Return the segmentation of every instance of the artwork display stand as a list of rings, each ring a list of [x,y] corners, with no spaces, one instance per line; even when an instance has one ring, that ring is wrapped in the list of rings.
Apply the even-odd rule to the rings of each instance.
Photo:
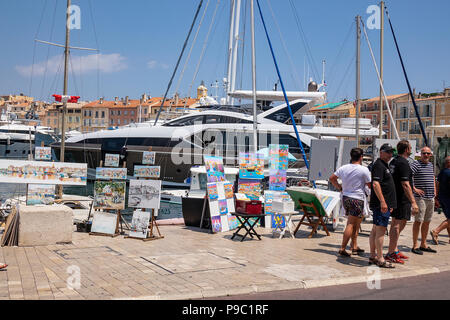
[[[202,227],[204,222],[206,211],[207,205],[209,205],[208,195],[206,194],[204,198],[203,206],[202,210],[202,214],[201,216],[199,228],[202,229]],[[212,230],[212,225],[210,222],[210,227],[208,231],[209,233],[213,233]]]
[[[156,222],[155,211],[155,209],[151,209],[150,208],[151,212],[150,220],[148,228],[147,237],[145,238],[141,238],[129,236],[125,236],[124,238],[141,240],[145,242],[154,240],[163,239],[164,237],[161,233],[158,226]],[[155,180],[151,178],[142,178],[138,177],[137,180]],[[143,208],[140,209],[145,213],[147,209]],[[157,236],[154,232],[154,228],[156,228]],[[149,150],[151,151],[151,147]]]
[[[115,233],[113,234],[109,234],[94,232],[89,232],[89,235],[102,236],[112,237],[116,237],[120,235],[124,235],[123,227],[122,222],[123,222],[128,226],[127,222],[124,219],[121,214],[121,210],[106,210],[103,212],[116,213],[116,216],[117,214]],[[103,166],[103,160],[101,160],[100,163],[100,168],[104,167]],[[126,162],[124,162],[122,167],[126,168]],[[119,230],[119,224],[120,226],[120,233]],[[112,181],[112,178],[111,180],[108,181]]]

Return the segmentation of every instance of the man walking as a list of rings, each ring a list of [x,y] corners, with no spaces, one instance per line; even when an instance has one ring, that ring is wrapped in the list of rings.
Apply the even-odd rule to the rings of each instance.
[[[413,247],[412,252],[416,254],[423,255],[423,252],[427,252],[436,253],[436,251],[428,246],[426,242],[429,230],[429,226],[434,212],[434,200],[436,193],[436,185],[433,165],[430,161],[432,154],[430,147],[424,147],[421,151],[421,158],[412,163],[411,168],[413,175],[413,179],[414,185],[413,190],[415,198],[419,208],[419,214],[415,216],[415,221],[413,227]],[[421,243],[419,248],[418,241],[419,231],[421,231]]]
[[[351,237],[352,241],[351,244],[352,254],[360,254],[365,251],[357,246],[357,239],[358,231],[364,215],[366,200],[365,188],[366,186],[370,187],[371,177],[370,172],[366,167],[362,166],[363,152],[362,148],[353,148],[350,153],[351,159],[351,163],[340,167],[329,179],[336,189],[342,192],[342,200],[346,215],[348,219],[346,228],[344,232],[342,244],[339,253],[341,256],[348,257],[352,256],[345,250]],[[338,178],[342,180],[342,185],[338,183]]]
[[[446,219],[439,227],[434,230],[430,232],[432,237],[435,244],[438,244],[438,235],[442,230],[447,229],[450,237],[450,156],[445,158],[444,167],[441,171],[438,177],[437,191],[438,197],[438,202],[441,206],[445,215]]]
[[[407,159],[411,154],[412,149],[410,143],[406,140],[401,140],[397,145],[398,156],[391,162],[390,166],[393,176],[395,186],[397,205],[391,214],[392,219],[389,237],[390,237],[389,250],[386,259],[391,262],[403,264],[408,257],[402,254],[397,247],[400,234],[403,230],[411,217],[411,213],[415,216],[418,212],[418,207],[412,191],[413,182],[412,179],[412,171]]]
[[[384,259],[383,254],[383,247],[384,237],[392,210],[396,208],[397,205],[394,181],[388,165],[389,162],[392,158],[394,150],[390,144],[383,144],[380,149],[380,156],[373,165],[372,170],[372,187],[371,192],[370,207],[373,212],[373,227],[370,236],[370,253],[369,264],[375,264],[381,268],[395,268],[392,264]]]

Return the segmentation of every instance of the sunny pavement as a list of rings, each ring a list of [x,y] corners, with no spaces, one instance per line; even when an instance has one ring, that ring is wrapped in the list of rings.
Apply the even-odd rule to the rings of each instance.
[[[364,282],[373,274],[373,270],[368,268],[368,236],[371,224],[364,224],[359,240],[359,246],[367,251],[362,257],[342,258],[337,255],[343,231],[332,232],[328,238],[322,229],[311,239],[307,238],[310,228],[303,225],[294,240],[286,235],[283,239],[273,238],[270,230],[261,228],[257,229],[262,235],[262,241],[246,239],[243,243],[236,238],[231,240],[232,232],[214,234],[183,226],[160,226],[164,239],[145,242],[120,236],[113,238],[74,232],[72,244],[29,247],[0,247],[0,262],[5,262],[9,265],[6,271],[0,271],[0,299],[187,299],[210,298],[220,296],[305,288]],[[413,255],[410,251],[412,223],[408,223],[400,239],[400,249],[410,256],[409,262],[392,270],[381,269],[381,279],[393,279],[401,277],[414,276],[450,270],[450,246],[447,233],[443,232],[438,246],[430,245],[438,250],[437,254],[426,253],[422,256]],[[443,215],[435,215],[431,224],[433,228],[443,220]],[[80,286],[76,287],[76,271],[80,270]],[[75,288],[68,287],[68,282],[74,284]]]

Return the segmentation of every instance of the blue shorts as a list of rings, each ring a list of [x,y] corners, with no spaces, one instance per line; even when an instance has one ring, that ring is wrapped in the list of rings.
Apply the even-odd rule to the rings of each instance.
[[[388,209],[389,210],[385,213],[382,213],[380,208],[375,208],[377,209],[372,209],[373,213],[373,224],[377,226],[387,227],[389,222],[390,215],[390,210]]]

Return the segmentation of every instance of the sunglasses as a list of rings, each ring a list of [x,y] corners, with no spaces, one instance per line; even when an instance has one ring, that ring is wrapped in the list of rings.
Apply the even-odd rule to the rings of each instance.
[[[423,155],[430,155],[433,153],[427,152],[422,152]]]

